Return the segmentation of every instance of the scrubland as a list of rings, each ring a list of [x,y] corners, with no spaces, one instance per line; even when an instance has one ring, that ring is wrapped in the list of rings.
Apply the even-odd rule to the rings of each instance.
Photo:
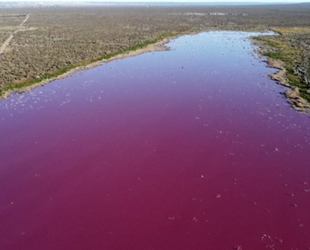
[[[29,13],[30,17],[14,36],[6,50],[0,57],[0,94],[8,90],[25,86],[59,75],[75,67],[83,65],[134,49],[176,34],[209,30],[244,30],[261,31],[274,28],[280,35],[260,39],[271,48],[267,55],[283,60],[287,64],[288,70],[288,76],[293,86],[300,86],[303,97],[309,99],[309,70],[310,33],[308,27],[310,27],[310,4],[297,4],[295,5],[237,6],[167,6],[163,7],[157,6],[148,7],[144,6],[74,7],[10,8],[0,9],[0,40],[1,44],[16,30]],[[11,16],[19,14],[24,16]]]
[[[286,82],[288,86],[290,86],[298,91],[298,95],[303,98],[310,102],[310,27],[278,27],[272,29],[280,35],[276,36],[264,36],[256,38],[256,40],[263,41],[265,45],[263,50],[263,54],[268,57],[276,60],[280,60],[283,64],[286,71]],[[296,106],[300,105],[297,101]]]

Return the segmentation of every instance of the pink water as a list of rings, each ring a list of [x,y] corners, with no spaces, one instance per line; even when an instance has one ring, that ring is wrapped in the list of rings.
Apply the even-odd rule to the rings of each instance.
[[[291,109],[281,94],[285,89],[268,79],[268,74],[276,71],[269,68],[251,52],[254,48],[246,38],[256,34],[235,32],[211,32],[178,38],[169,44],[171,51],[151,53],[112,62],[93,69],[80,72],[68,78],[56,81],[23,94],[16,94],[0,102],[0,250],[116,250],[126,249],[139,250],[244,249],[254,250],[269,249],[310,249],[310,118]]]

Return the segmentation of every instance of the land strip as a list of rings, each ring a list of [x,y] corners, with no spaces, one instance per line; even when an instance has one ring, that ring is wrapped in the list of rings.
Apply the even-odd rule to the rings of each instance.
[[[182,34],[212,30],[264,31],[280,24],[287,29],[305,29],[310,26],[310,4],[295,5],[237,6],[179,6],[169,7],[165,6],[149,7],[62,7],[56,8],[52,7],[11,9],[0,10],[0,16],[19,15],[26,13],[31,13],[31,19],[24,21],[20,31],[14,34],[14,39],[10,39],[10,47],[2,53],[0,63],[0,95],[5,96],[15,90],[27,89],[31,86],[45,83],[56,77],[66,76],[76,68],[82,68],[87,65],[106,60],[140,49],[177,34]],[[16,24],[17,18],[0,18],[0,36],[2,40]],[[302,67],[293,67],[290,72],[290,79],[301,80],[309,71],[305,62]],[[307,42],[307,36],[297,36],[295,32],[289,37],[303,44]],[[304,99],[308,89],[299,87],[299,93]],[[297,57],[293,60],[300,63],[303,61],[303,57]],[[283,39],[283,35],[273,39]]]
[[[13,92],[20,93],[25,92],[37,87],[44,85],[52,81],[65,78],[73,74],[78,71],[85,69],[89,69],[100,65],[100,64],[109,62],[114,60],[127,58],[139,55],[145,53],[157,51],[164,51],[169,49],[164,45],[174,38],[183,34],[164,34],[160,36],[155,40],[149,41],[137,46],[130,47],[126,51],[122,51],[96,58],[90,61],[86,61],[78,63],[70,67],[51,73],[46,73],[42,78],[32,79],[26,79],[22,84],[18,83],[17,84],[13,83],[8,85],[4,88],[0,89],[0,100],[9,97]]]
[[[309,50],[310,48],[310,43],[308,37],[310,37],[310,28],[306,27],[280,27],[273,28],[273,30],[279,34],[275,36],[264,36],[253,38],[254,43],[260,47],[259,52],[260,53],[268,58],[268,66],[279,69],[280,71],[270,77],[274,80],[285,86],[291,88],[284,93],[292,107],[299,111],[310,114],[310,66],[309,68],[310,56]]]

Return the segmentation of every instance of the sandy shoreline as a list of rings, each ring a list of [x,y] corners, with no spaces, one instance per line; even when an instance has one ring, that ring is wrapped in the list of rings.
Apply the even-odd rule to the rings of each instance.
[[[310,115],[310,103],[306,100],[300,96],[299,89],[298,87],[294,87],[289,84],[289,81],[286,75],[287,70],[286,69],[284,64],[282,61],[270,58],[267,57],[267,65],[272,68],[278,69],[279,71],[275,73],[270,75],[271,79],[288,88],[290,88],[284,92],[284,94],[289,104],[296,110],[300,112],[305,113]],[[251,42],[255,45],[259,47],[258,48],[255,52],[262,56],[264,52],[266,52],[268,49],[267,45],[263,42],[250,38]]]
[[[103,63],[107,63],[115,60],[122,59],[135,56],[146,53],[158,51],[166,51],[170,49],[166,45],[171,40],[183,35],[190,35],[195,34],[200,32],[193,32],[191,33],[184,33],[169,37],[140,49],[117,55],[109,59],[105,59],[94,62],[87,65],[74,68],[65,73],[55,77],[48,79],[42,81],[29,86],[21,87],[23,88],[9,90],[4,93],[0,96],[0,100],[8,98],[11,94],[16,93],[21,93],[29,91],[37,87],[42,86],[53,81],[66,78],[79,71],[92,68],[99,66]],[[271,58],[267,58],[267,64],[269,67],[279,69],[279,71],[275,73],[270,75],[271,79],[290,89],[284,92],[287,100],[293,108],[301,112],[305,113],[310,114],[310,103],[306,100],[300,96],[298,87],[294,87],[290,86],[286,74],[286,69],[284,64],[282,61],[273,59]],[[251,43],[259,47],[254,52],[263,57],[263,53],[268,50],[268,46],[263,42],[250,38]]]
[[[0,100],[8,98],[11,94],[16,93],[21,93],[32,90],[33,89],[37,87],[42,86],[53,81],[66,78],[75,73],[82,70],[87,69],[93,68],[97,66],[99,66],[103,63],[107,63],[115,60],[122,59],[135,56],[146,53],[158,51],[166,51],[170,49],[165,45],[172,39],[176,38],[181,35],[184,35],[182,34],[174,36],[167,38],[166,38],[158,42],[149,45],[144,48],[139,49],[125,53],[114,56],[109,59],[105,59],[94,62],[87,65],[74,68],[65,73],[55,77],[36,83],[32,85],[16,89],[6,91],[1,97],[0,95]]]

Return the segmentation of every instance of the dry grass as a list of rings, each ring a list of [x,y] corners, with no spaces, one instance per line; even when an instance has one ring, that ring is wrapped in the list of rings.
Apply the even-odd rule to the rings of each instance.
[[[299,34],[306,33],[310,32],[310,27],[272,27],[273,30],[278,33],[281,34],[285,35],[290,34],[297,34],[295,33]]]

